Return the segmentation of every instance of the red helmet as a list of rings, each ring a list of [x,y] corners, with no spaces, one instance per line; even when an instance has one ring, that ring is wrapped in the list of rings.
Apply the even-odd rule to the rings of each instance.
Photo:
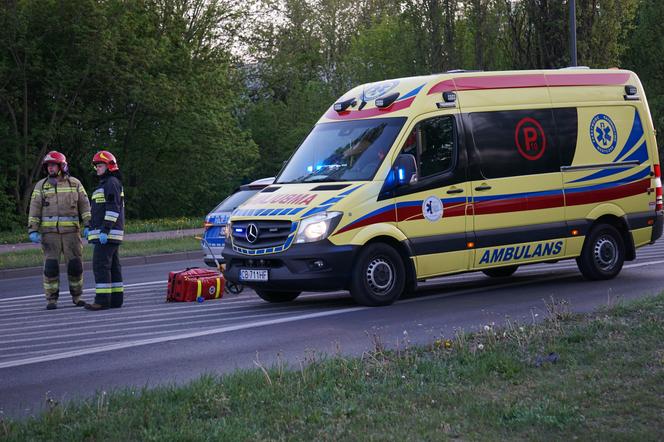
[[[108,151],[103,150],[96,153],[94,156],[92,161],[93,165],[100,163],[106,164],[109,171],[112,172],[119,170],[118,164],[114,155]]]
[[[68,166],[67,161],[65,155],[57,151],[51,151],[47,153],[42,162],[42,164],[46,169],[47,164],[51,163],[59,165],[61,170],[64,174],[68,174]]]

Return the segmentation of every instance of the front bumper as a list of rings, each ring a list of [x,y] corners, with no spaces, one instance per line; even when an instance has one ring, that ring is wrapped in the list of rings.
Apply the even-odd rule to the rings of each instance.
[[[653,226],[651,237],[651,243],[653,243],[661,237],[663,232],[664,222],[664,211],[657,212],[655,222]]]
[[[342,290],[349,288],[353,262],[360,246],[349,245],[339,246],[333,244],[327,240],[305,244],[295,244],[283,252],[258,256],[241,254],[234,251],[229,247],[224,248],[223,257],[226,263],[226,268],[224,275],[229,281],[260,289],[286,291],[319,291]],[[240,273],[241,269],[267,269],[269,277],[268,282],[246,281],[240,281]],[[314,263],[322,260],[325,266],[319,267]]]

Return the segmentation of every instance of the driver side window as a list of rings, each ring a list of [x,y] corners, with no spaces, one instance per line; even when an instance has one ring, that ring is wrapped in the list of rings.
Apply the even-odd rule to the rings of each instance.
[[[401,153],[414,156],[417,167],[417,180],[419,180],[448,171],[452,168],[456,149],[456,141],[454,119],[450,116],[441,116],[422,121],[417,124],[407,139]]]

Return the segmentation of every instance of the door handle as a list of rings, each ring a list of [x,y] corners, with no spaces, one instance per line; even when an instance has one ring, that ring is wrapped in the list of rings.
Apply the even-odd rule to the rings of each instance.
[[[447,190],[446,194],[455,194],[462,193],[464,190],[460,188],[454,188],[456,189],[451,189]]]
[[[490,190],[492,187],[488,185],[485,184],[477,187],[475,187],[476,192],[477,191],[481,191]]]

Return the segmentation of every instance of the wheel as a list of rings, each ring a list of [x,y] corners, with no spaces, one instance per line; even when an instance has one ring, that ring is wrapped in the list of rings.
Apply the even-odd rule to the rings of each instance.
[[[389,305],[396,301],[404,292],[406,281],[406,275],[405,266],[399,253],[389,245],[381,243],[375,243],[367,246],[361,250],[353,267],[350,289],[351,295],[358,304],[370,306],[382,306]]]
[[[515,273],[519,266],[514,264],[513,266],[509,266],[482,270],[483,273],[488,276],[494,278],[499,278],[508,277]]]
[[[625,258],[625,247],[623,239],[619,231],[611,225],[605,224],[600,224],[591,230],[590,234],[586,239],[581,254],[577,259],[577,264],[581,272],[587,279],[594,280],[604,280],[613,278],[621,271]]]
[[[302,293],[299,291],[276,291],[259,289],[255,289],[255,292],[264,300],[273,303],[289,302],[294,300]]]

